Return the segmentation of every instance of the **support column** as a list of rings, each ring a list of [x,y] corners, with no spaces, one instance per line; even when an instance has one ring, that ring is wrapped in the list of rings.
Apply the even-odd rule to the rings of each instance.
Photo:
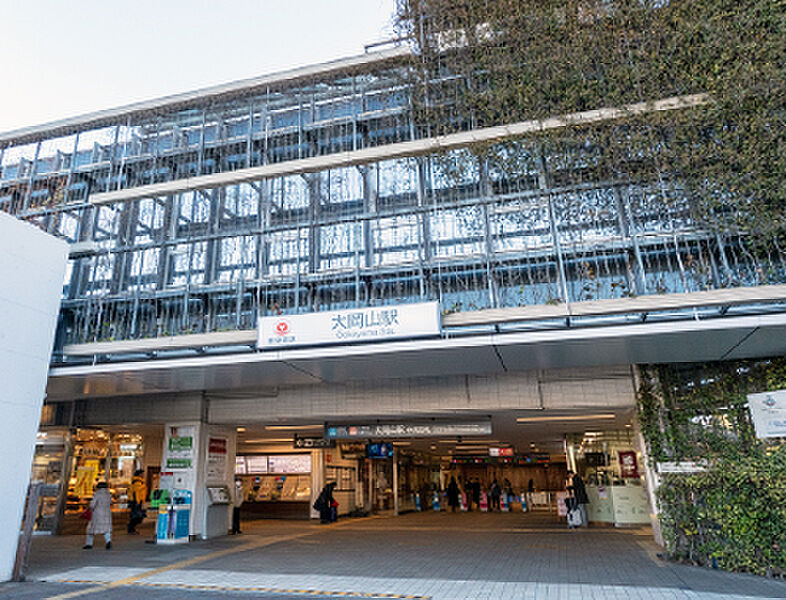
[[[393,453],[393,495],[394,511],[394,515],[398,516],[399,512],[398,477],[399,473],[398,466],[398,449],[394,446]]]
[[[230,428],[207,424],[203,421],[170,423],[165,426],[164,445],[161,464],[161,473],[172,473],[172,489],[190,490],[192,498],[189,532],[191,538],[205,539],[228,534],[232,504],[211,505],[207,487],[227,486],[231,495],[234,491],[234,473],[236,442],[236,432]]]
[[[314,509],[313,506],[321,491],[325,484],[325,473],[324,450],[312,450],[311,455],[311,496],[309,510],[311,519],[321,518],[319,512]]]
[[[633,421],[634,435],[634,447],[640,455],[640,461],[644,474],[642,482],[646,490],[650,506],[650,517],[654,540],[660,546],[665,546],[659,515],[660,512],[657,500],[657,490],[660,485],[660,478],[657,472],[652,467],[646,442],[643,436],[638,418]],[[637,365],[632,365],[632,374],[634,390],[638,391],[641,379]]]
[[[373,462],[371,459],[367,459],[368,467],[368,510],[370,514],[373,510]]]

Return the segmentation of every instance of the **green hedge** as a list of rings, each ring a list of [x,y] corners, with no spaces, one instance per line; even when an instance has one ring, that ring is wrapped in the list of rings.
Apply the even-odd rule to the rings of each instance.
[[[669,557],[697,564],[780,577],[786,572],[786,444],[781,440],[764,441],[756,439],[746,404],[747,393],[786,387],[786,359],[719,363],[697,366],[663,366],[643,368],[639,396],[639,418],[653,461],[707,461],[707,470],[690,475],[672,474],[664,475],[658,494],[664,538]]]

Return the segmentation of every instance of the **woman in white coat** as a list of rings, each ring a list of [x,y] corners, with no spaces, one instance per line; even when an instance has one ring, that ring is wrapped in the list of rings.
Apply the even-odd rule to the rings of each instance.
[[[92,549],[95,534],[103,534],[106,544],[106,550],[111,549],[111,533],[112,527],[110,503],[111,505],[111,495],[107,487],[107,482],[99,482],[95,493],[90,503],[91,517],[87,529],[86,542],[83,549]]]

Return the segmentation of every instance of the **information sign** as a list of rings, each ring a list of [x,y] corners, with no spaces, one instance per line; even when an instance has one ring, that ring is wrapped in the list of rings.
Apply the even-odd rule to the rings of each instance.
[[[336,444],[335,439],[327,439],[320,437],[295,437],[293,443],[293,447],[297,449],[326,448],[334,448]]]
[[[248,474],[263,474],[268,473],[268,456],[246,456],[245,458]]]
[[[311,454],[294,454],[292,455],[272,455],[268,457],[269,471],[271,473],[285,474],[292,473],[311,473]]]
[[[489,450],[489,456],[494,457],[511,457],[514,455],[513,448],[509,447],[508,448],[490,447]]]
[[[258,348],[264,350],[278,349],[286,347],[421,337],[439,335],[440,331],[439,302],[422,303],[328,311],[295,315],[268,316],[260,318],[258,326]]]
[[[747,396],[754,426],[758,438],[786,437],[786,390],[778,390],[763,393],[751,394]]]
[[[705,461],[703,463],[688,461],[684,461],[680,462],[661,462],[657,463],[657,470],[659,474],[676,473],[688,474],[705,471],[707,466]]]
[[[327,425],[325,429],[325,439],[407,438],[440,437],[447,436],[455,437],[464,436],[490,435],[492,432],[491,421],[476,421],[472,422],[408,422],[381,424],[335,425]]]

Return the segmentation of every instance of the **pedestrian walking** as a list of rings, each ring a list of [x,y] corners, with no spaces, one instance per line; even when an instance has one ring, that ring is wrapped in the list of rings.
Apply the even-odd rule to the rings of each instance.
[[[571,470],[567,472],[568,478],[566,488],[568,492],[575,500],[576,507],[580,514],[581,518],[581,526],[587,526],[588,524],[586,506],[589,502],[584,483],[582,479],[578,474]]]
[[[478,478],[474,478],[472,485],[472,499],[476,506],[480,507],[481,484]]]
[[[105,542],[105,546],[107,550],[111,549],[111,533],[112,525],[110,504],[111,506],[111,495],[108,489],[106,482],[99,482],[90,504],[90,515],[86,533],[86,540],[83,549],[87,550],[92,549],[95,534],[103,534]]]
[[[314,503],[313,508],[320,513],[320,517],[321,523],[325,524],[331,522],[332,505],[334,501],[333,494],[333,490],[336,485],[335,481],[325,485]]]
[[[146,515],[144,508],[144,503],[147,497],[147,487],[143,478],[144,471],[140,469],[135,472],[131,482],[128,494],[129,520],[127,527],[128,534],[133,535],[137,535],[136,526],[142,522]]]
[[[242,481],[238,479],[235,482],[235,486],[233,496],[232,527],[231,532],[233,535],[242,533],[240,529],[240,509],[244,501]]]
[[[452,476],[447,488],[447,493],[448,503],[451,508],[451,512],[455,512],[459,504],[459,488],[456,481],[455,477]]]

